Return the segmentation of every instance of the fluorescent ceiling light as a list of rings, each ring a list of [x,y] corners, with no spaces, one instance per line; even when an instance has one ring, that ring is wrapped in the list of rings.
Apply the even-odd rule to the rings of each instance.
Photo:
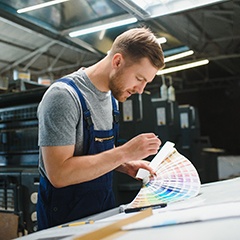
[[[70,0],[54,0],[52,1],[51,1],[39,4],[24,8],[17,10],[17,13],[22,13],[31,11],[42,8],[57,4],[68,1]]]
[[[161,37],[157,39],[160,45],[161,44],[168,42],[166,41],[168,40],[164,37]]]
[[[190,50],[188,51],[177,54],[167,57],[164,58],[164,61],[165,63],[179,59],[184,57],[192,55],[194,52],[195,51]]]
[[[160,69],[157,73],[157,75],[162,75],[170,73],[179,71],[187,69],[196,67],[208,64],[209,62],[209,60],[207,59],[203,59],[205,60],[202,60],[190,63],[177,66],[168,68],[161,70]]]
[[[78,36],[87,34],[99,31],[108,29],[125,25],[132,23],[137,22],[137,18],[133,17],[134,18],[130,18],[113,22],[108,23],[92,27],[83,29],[76,31],[74,31],[70,33],[69,34],[70,37],[76,37]]]

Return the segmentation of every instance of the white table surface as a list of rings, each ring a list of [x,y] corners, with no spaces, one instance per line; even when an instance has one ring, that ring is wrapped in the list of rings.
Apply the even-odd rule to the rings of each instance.
[[[150,240],[154,240],[158,239],[165,240],[173,239],[182,240],[240,240],[240,177],[233,179],[215,182],[202,185],[199,195],[192,199],[170,204],[165,208],[153,211],[153,215],[147,220],[148,226],[151,220],[156,224],[156,218],[159,218],[159,223],[165,216],[176,213],[176,219],[178,215],[184,217],[187,223],[176,224],[157,227],[148,227],[150,226],[135,230],[129,230],[120,236],[111,239],[126,240],[139,240],[143,239]],[[21,240],[55,240],[59,239],[64,240],[71,240],[86,233],[110,224],[120,219],[124,219],[132,215],[131,214],[119,213],[95,222],[94,224],[90,224],[73,227],[61,228],[56,227],[30,234],[26,236],[17,239]],[[187,220],[191,221],[199,210],[203,210],[196,217],[202,221],[187,222]],[[224,210],[224,206],[227,206],[226,210]],[[206,220],[201,220],[201,216]]]

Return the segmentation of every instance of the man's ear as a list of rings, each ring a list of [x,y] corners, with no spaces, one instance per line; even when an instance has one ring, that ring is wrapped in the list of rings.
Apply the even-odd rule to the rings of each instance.
[[[123,63],[123,59],[122,54],[118,53],[117,53],[113,56],[112,60],[112,64],[114,68],[119,68]]]

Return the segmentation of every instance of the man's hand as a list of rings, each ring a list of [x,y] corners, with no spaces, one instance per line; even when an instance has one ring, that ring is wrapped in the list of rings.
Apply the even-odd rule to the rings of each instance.
[[[133,138],[126,143],[120,147],[124,154],[128,160],[125,162],[135,160],[144,159],[149,156],[151,155],[155,155],[158,151],[160,147],[161,143],[160,139],[153,133],[144,133],[146,134],[141,134]]]
[[[145,160],[139,160],[135,161],[131,161],[123,164],[117,168],[115,169],[118,171],[126,174],[134,178],[136,178],[137,171],[141,168],[148,170],[152,176],[157,174],[155,172],[149,165],[150,162]]]

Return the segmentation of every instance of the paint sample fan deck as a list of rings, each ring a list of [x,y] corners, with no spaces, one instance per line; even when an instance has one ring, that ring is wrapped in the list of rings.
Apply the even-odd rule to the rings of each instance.
[[[156,176],[152,177],[149,177],[149,172],[145,170],[140,169],[136,177],[143,179],[144,184],[135,198],[127,207],[130,208],[135,208],[162,203],[168,203],[182,200],[194,197],[199,193],[201,184],[198,173],[193,165],[187,158],[182,155],[174,148],[174,144],[168,141],[162,148],[149,165],[156,171]]]

